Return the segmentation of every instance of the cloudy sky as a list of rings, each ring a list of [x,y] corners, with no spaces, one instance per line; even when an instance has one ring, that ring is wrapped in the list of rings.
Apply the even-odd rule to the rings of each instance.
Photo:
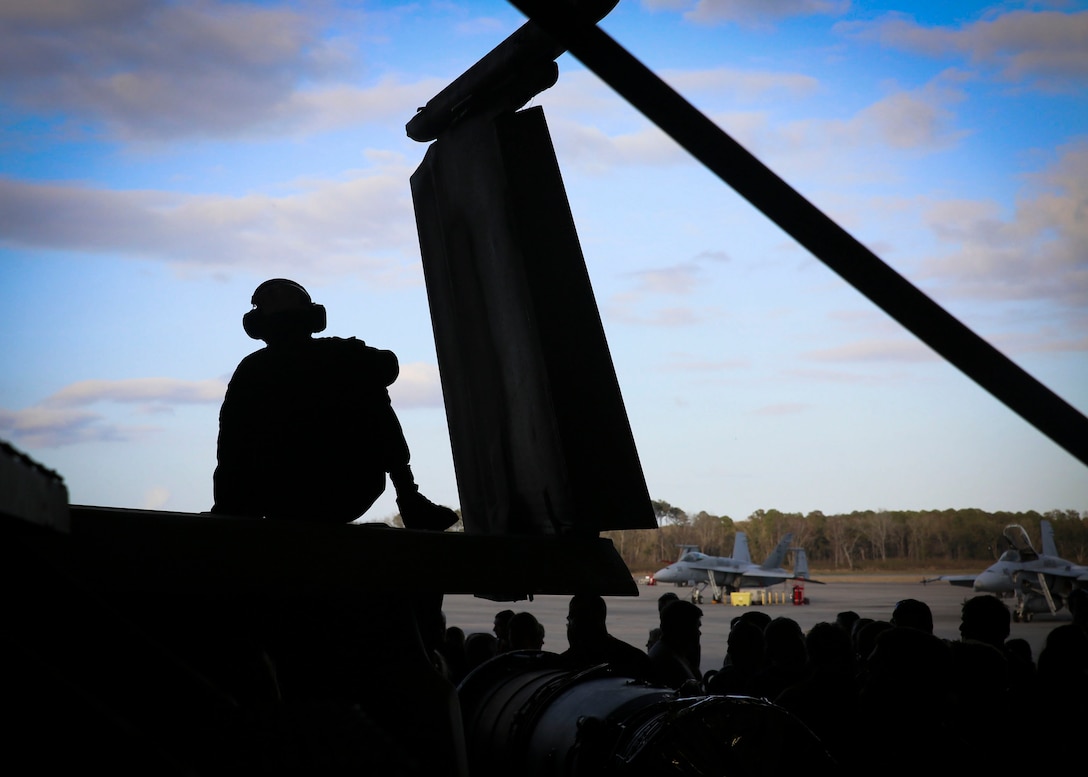
[[[408,181],[427,149],[403,129],[416,109],[526,21],[505,2],[217,2],[207,0],[4,0],[0,4],[0,437],[64,477],[72,503],[189,511],[209,509],[220,401],[236,363],[256,347],[239,325],[254,287],[267,277],[294,277],[327,307],[330,333],[397,351],[403,371],[393,390],[423,492],[438,502],[459,505]],[[686,510],[744,518],[757,509],[837,512],[870,509],[1088,510],[1088,469],[928,349],[682,151],[569,55],[563,55],[558,85],[534,98],[548,119],[650,493]],[[1088,412],[1088,12],[1085,2],[946,2],[894,4],[832,0],[622,0],[601,27],[778,174],[923,291],[1081,412]],[[396,512],[391,497],[383,497],[366,518],[381,520]]]

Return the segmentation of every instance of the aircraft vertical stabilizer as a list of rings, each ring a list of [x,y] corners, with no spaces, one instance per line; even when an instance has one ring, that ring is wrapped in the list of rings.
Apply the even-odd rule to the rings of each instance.
[[[782,567],[787,552],[792,541],[792,533],[786,533],[783,537],[774,550],[760,566],[765,569],[777,569]]]
[[[750,555],[747,538],[745,532],[737,532],[735,539],[734,548],[732,558],[735,562],[746,564],[751,563]]]
[[[802,547],[791,548],[794,554],[794,575],[799,578],[808,579],[809,575],[809,569],[807,559],[807,555]]]
[[[1052,524],[1047,520],[1040,520],[1041,542],[1043,555],[1057,557],[1058,555]]]

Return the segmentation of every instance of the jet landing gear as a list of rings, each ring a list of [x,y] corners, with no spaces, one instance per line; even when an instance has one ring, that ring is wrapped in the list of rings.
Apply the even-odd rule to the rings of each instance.
[[[703,592],[709,587],[711,590],[711,599],[712,603],[717,604],[728,601],[729,595],[735,591],[734,587],[728,584],[719,586],[712,582],[702,582],[692,587],[691,597],[691,601],[696,604],[701,604],[703,601]]]
[[[1018,574],[1013,578],[1017,582],[1016,597],[1016,605],[1013,609],[1012,616],[1014,622],[1030,623],[1036,612],[1048,612],[1052,614],[1057,612],[1063,602],[1060,596],[1055,602],[1055,594],[1053,594],[1043,572],[1035,572],[1035,579],[1029,583],[1027,577]],[[1037,584],[1038,591],[1033,590],[1032,583]]]

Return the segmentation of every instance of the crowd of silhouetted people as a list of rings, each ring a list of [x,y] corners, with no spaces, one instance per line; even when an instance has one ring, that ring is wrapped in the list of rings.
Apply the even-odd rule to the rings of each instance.
[[[606,664],[610,673],[688,694],[747,696],[765,700],[791,712],[813,732],[845,774],[942,774],[956,771],[1035,766],[1075,746],[1088,696],[1088,590],[1078,590],[1068,599],[1073,621],[1053,627],[1037,657],[1024,639],[1010,639],[1011,610],[1003,600],[990,595],[975,595],[963,601],[958,641],[934,636],[932,610],[921,600],[907,599],[896,604],[886,620],[863,618],[848,610],[805,631],[796,621],[753,606],[731,620],[724,657],[712,657],[714,668],[701,672],[701,608],[669,591],[658,599],[659,622],[650,625],[645,651],[608,634],[605,601],[596,595],[574,595],[569,604],[565,650],[558,654],[561,665],[575,671]],[[530,612],[498,611],[491,632],[466,633],[452,625],[434,648],[436,666],[456,685],[484,661],[509,651],[543,649],[544,629]]]

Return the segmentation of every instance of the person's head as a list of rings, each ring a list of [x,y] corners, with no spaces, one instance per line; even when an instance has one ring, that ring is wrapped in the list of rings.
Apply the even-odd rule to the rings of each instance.
[[[762,631],[772,621],[772,616],[762,609],[750,608],[745,608],[745,612],[733,619],[731,625],[739,621],[744,621],[756,626]]]
[[[660,615],[660,626],[662,631],[661,642],[670,649],[682,653],[693,668],[698,669],[701,655],[701,625],[702,609],[691,602],[679,599],[666,605]]]
[[[572,645],[580,639],[584,639],[602,635],[606,630],[607,605],[601,596],[594,594],[576,594],[571,598],[568,609],[567,624],[567,634],[568,640]]]
[[[805,636],[806,650],[810,666],[821,669],[837,672],[849,672],[854,669],[855,657],[851,638],[847,631],[835,623],[819,622],[813,626]]]
[[[493,634],[486,632],[473,632],[465,637],[465,653],[466,671],[470,671],[496,655],[498,648],[498,640]]]
[[[509,650],[541,650],[544,642],[544,628],[532,613],[523,610],[511,617],[508,625],[509,639]]]
[[[835,624],[844,630],[848,635],[852,634],[854,624],[859,620],[859,614],[851,610],[839,612],[836,616]]]
[[[929,634],[933,634],[933,619],[931,610],[927,604],[917,599],[905,599],[897,602],[890,619],[892,626],[913,628]]]
[[[750,620],[738,619],[732,624],[727,638],[726,661],[741,669],[753,671],[762,666],[764,660],[765,646],[765,640],[762,628]]]
[[[662,610],[660,616],[660,624],[663,639],[669,642],[685,643],[691,641],[698,642],[700,635],[702,610],[693,603],[678,599],[667,604]]]
[[[496,637],[501,641],[505,641],[508,636],[508,626],[511,619],[514,615],[514,611],[508,609],[497,612],[493,621],[493,630]]]
[[[962,639],[984,642],[1000,648],[1008,638],[1011,630],[1011,613],[1007,605],[995,596],[982,594],[965,600],[961,609],[961,622],[959,628]]]
[[[657,604],[659,615],[667,605],[679,599],[678,595],[674,592],[669,591],[662,594],[658,597]]]
[[[784,616],[780,616],[772,619],[767,625],[764,630],[766,656],[769,663],[791,667],[799,667],[805,663],[806,657],[805,635],[799,624],[794,619]]]
[[[326,328],[326,314],[324,306],[313,303],[307,290],[295,281],[279,278],[265,281],[256,288],[251,299],[252,309],[243,316],[243,327],[250,338],[263,340],[268,343],[309,336]]]

